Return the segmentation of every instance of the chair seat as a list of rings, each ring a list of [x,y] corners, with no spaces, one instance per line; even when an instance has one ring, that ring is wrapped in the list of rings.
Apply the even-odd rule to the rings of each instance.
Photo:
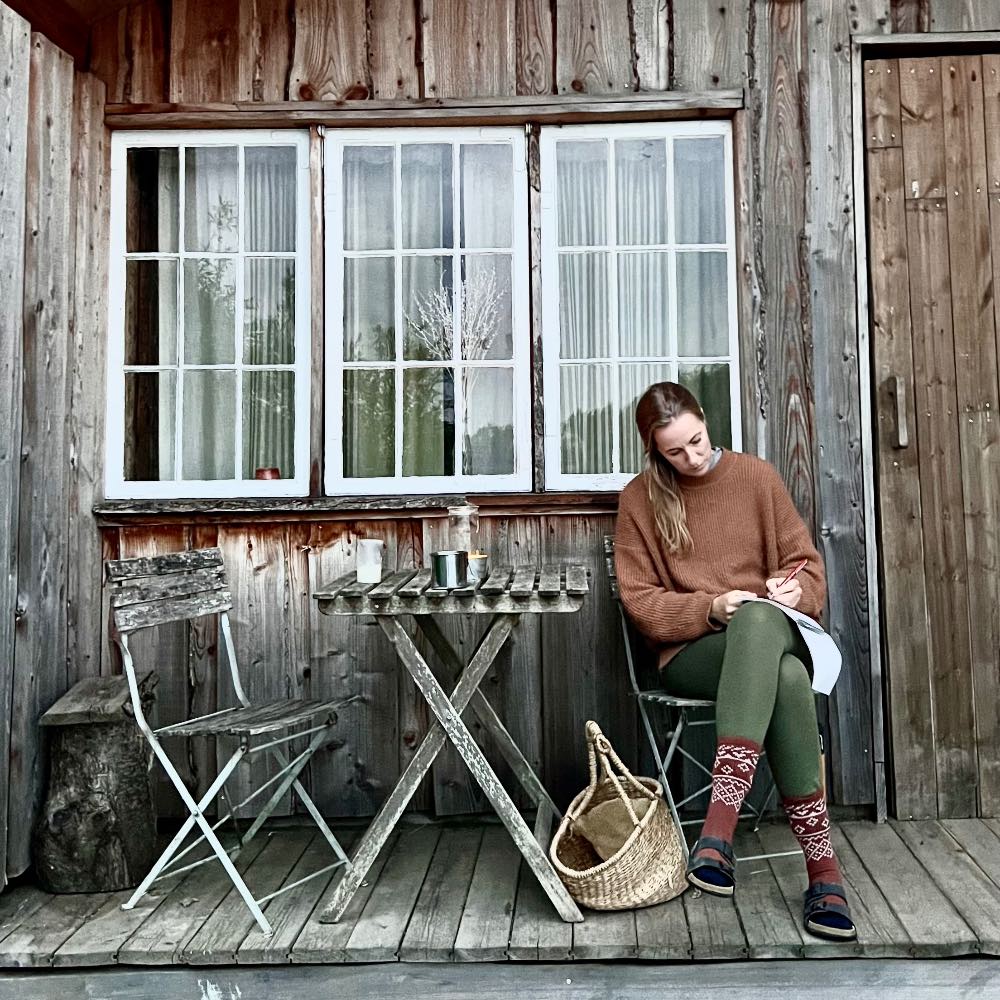
[[[347,703],[342,699],[325,701],[313,700],[279,700],[245,708],[238,707],[211,715],[165,727],[156,731],[159,736],[225,735],[253,735],[286,729],[323,714],[329,714],[331,723],[337,722],[337,710]]]
[[[692,708],[711,707],[715,705],[715,700],[692,699],[675,696],[661,689],[651,689],[637,692],[637,697],[642,700],[677,708]]]

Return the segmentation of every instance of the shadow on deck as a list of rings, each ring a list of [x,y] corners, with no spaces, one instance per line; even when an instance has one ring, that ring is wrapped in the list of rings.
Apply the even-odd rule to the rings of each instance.
[[[652,908],[616,913],[585,911],[586,921],[574,926],[559,920],[501,826],[492,823],[403,825],[388,843],[340,924],[321,924],[318,918],[335,882],[317,879],[272,900],[265,910],[276,932],[265,938],[217,866],[198,868],[128,912],[119,908],[130,893],[50,896],[33,886],[18,886],[0,895],[0,967],[41,967],[322,963],[625,960],[697,961],[822,957],[917,958],[979,954],[1000,956],[1000,820],[954,820],[886,824],[847,822],[835,825],[834,836],[859,933],[858,942],[834,945],[811,937],[801,930],[801,893],[806,881],[801,856],[740,863],[735,901],[705,897],[690,890],[680,898]],[[264,894],[313,870],[328,848],[310,831],[285,827],[262,837],[238,859],[256,893]],[[788,827],[777,823],[763,826],[758,834],[742,832],[736,848],[744,855],[795,847]],[[343,834],[346,844],[357,838],[357,831]]]

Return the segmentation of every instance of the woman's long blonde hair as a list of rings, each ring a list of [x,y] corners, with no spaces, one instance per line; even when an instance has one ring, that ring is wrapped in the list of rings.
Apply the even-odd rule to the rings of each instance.
[[[685,505],[677,483],[677,474],[668,460],[660,454],[653,436],[658,429],[667,425],[684,413],[690,413],[704,422],[704,412],[693,394],[681,384],[670,382],[651,384],[637,403],[635,418],[640,437],[643,443],[646,457],[647,488],[656,526],[668,553],[673,554],[689,547],[692,542],[687,528]]]

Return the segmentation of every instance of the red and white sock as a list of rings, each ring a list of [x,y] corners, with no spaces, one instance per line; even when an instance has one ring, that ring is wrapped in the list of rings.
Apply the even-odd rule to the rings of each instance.
[[[702,829],[702,836],[712,836],[731,843],[743,802],[751,787],[760,754],[760,745],[752,741],[736,737],[723,737],[718,740],[716,754],[712,772],[712,792],[707,814]]]
[[[822,788],[810,795],[784,799],[782,803],[793,832],[803,851],[810,884],[818,882],[833,883],[842,883],[841,871],[833,849],[830,834],[830,825],[826,801]]]

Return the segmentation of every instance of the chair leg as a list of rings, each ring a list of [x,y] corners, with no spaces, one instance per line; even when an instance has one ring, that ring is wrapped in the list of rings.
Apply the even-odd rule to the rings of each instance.
[[[678,830],[683,830],[667,776],[666,771],[676,740],[672,741],[671,748],[667,752],[666,757],[661,757],[659,748],[647,709],[642,699],[638,699],[638,706],[649,745],[656,761],[663,790],[671,815]]]

